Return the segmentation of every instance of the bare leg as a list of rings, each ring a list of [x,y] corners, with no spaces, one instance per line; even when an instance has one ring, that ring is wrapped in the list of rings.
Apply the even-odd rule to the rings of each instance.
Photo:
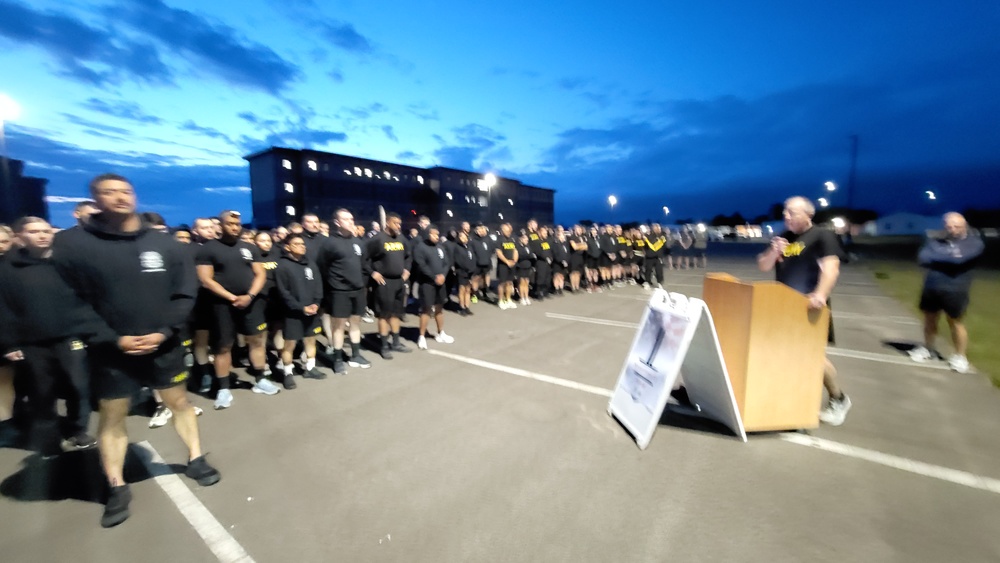
[[[823,379],[823,383],[830,397],[838,399],[842,397],[843,395],[837,380],[837,370],[827,357],[825,361]]]
[[[217,378],[221,379],[226,378],[229,376],[232,366],[231,345],[224,348],[220,347],[215,351],[215,355],[214,365]]]
[[[435,322],[438,334],[444,333],[444,316],[443,312],[444,310],[443,305],[434,305],[434,312]]]
[[[13,415],[13,407],[15,399],[14,380],[14,370],[13,366],[8,365],[4,366],[0,366],[0,422],[11,419]]]
[[[189,402],[185,385],[178,385],[173,387],[159,390],[164,401],[174,414],[172,418],[175,430],[189,451],[188,462],[202,456],[197,419],[193,406]]]
[[[267,367],[266,360],[266,340],[267,332],[260,334],[245,336],[245,340],[249,348],[249,356],[251,365],[258,370],[263,370]]]
[[[128,445],[128,440],[125,422],[128,413],[130,401],[126,399],[100,399],[99,414],[98,443],[102,467],[110,485],[114,487],[124,485],[123,467]]]
[[[949,325],[955,350],[958,355],[965,356],[968,343],[968,337],[966,328],[960,319],[956,319],[948,318],[947,320]]]
[[[940,315],[940,312],[924,312],[924,339],[925,345],[929,350],[933,350],[937,334],[938,323]]]

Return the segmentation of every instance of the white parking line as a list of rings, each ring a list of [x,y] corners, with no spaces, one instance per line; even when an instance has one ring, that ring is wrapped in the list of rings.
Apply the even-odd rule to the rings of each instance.
[[[876,451],[795,433],[781,433],[778,437],[787,442],[810,447],[874,463],[919,475],[936,479],[1000,495],[1000,480],[985,477],[962,471],[917,461]]]
[[[431,348],[428,353],[434,355],[492,370],[556,385],[601,396],[610,398],[613,393],[609,390],[573,381],[502,365],[437,350]]]
[[[589,323],[616,327],[633,329],[638,328],[638,324],[630,322],[608,320],[555,313],[549,312],[545,312],[546,317],[555,319]]]
[[[172,501],[220,562],[229,563],[253,563],[253,559],[180,479],[176,474],[163,472],[167,464],[147,440],[136,444],[149,453],[148,459],[144,458],[143,463],[156,482]]]

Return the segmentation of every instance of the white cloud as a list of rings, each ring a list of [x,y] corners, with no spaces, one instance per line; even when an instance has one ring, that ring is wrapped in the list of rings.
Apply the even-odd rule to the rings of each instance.
[[[77,197],[55,196],[50,195],[45,197],[45,201],[49,203],[75,203],[87,201],[92,201],[88,198],[82,197]]]
[[[206,187],[202,189],[207,193],[220,194],[249,193],[250,193],[252,188],[244,186],[238,186],[234,187]]]

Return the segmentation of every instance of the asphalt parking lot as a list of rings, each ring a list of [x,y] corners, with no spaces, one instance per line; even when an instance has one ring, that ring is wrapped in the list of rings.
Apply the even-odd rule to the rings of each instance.
[[[369,352],[373,367],[320,381],[301,380],[298,388],[270,398],[238,390],[232,409],[215,412],[206,397],[193,400],[207,410],[200,420],[204,447],[224,479],[208,489],[173,474],[185,460],[183,447],[170,428],[149,430],[142,415],[129,418],[132,446],[129,470],[134,498],[131,520],[111,530],[100,529],[99,478],[95,452],[78,452],[44,465],[22,450],[0,449],[0,551],[5,561],[252,561],[929,561],[1000,561],[1000,440],[1000,395],[981,374],[952,374],[943,363],[917,366],[899,349],[920,339],[921,327],[909,309],[882,294],[864,265],[847,265],[833,297],[837,344],[829,353],[855,406],[843,426],[804,433],[751,434],[745,444],[717,425],[667,412],[645,452],[605,411],[648,294],[633,285],[600,294],[565,295],[507,312],[480,302],[468,319],[448,313],[446,330],[457,339],[387,361]],[[770,279],[745,258],[715,259],[709,268],[748,280]],[[705,270],[668,271],[668,289],[698,297]]]

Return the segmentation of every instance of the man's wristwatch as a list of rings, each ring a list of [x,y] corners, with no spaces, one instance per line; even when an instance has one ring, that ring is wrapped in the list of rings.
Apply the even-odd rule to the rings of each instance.
[[[251,299],[252,300],[256,298],[257,294],[252,293],[248,292],[247,294]]]

